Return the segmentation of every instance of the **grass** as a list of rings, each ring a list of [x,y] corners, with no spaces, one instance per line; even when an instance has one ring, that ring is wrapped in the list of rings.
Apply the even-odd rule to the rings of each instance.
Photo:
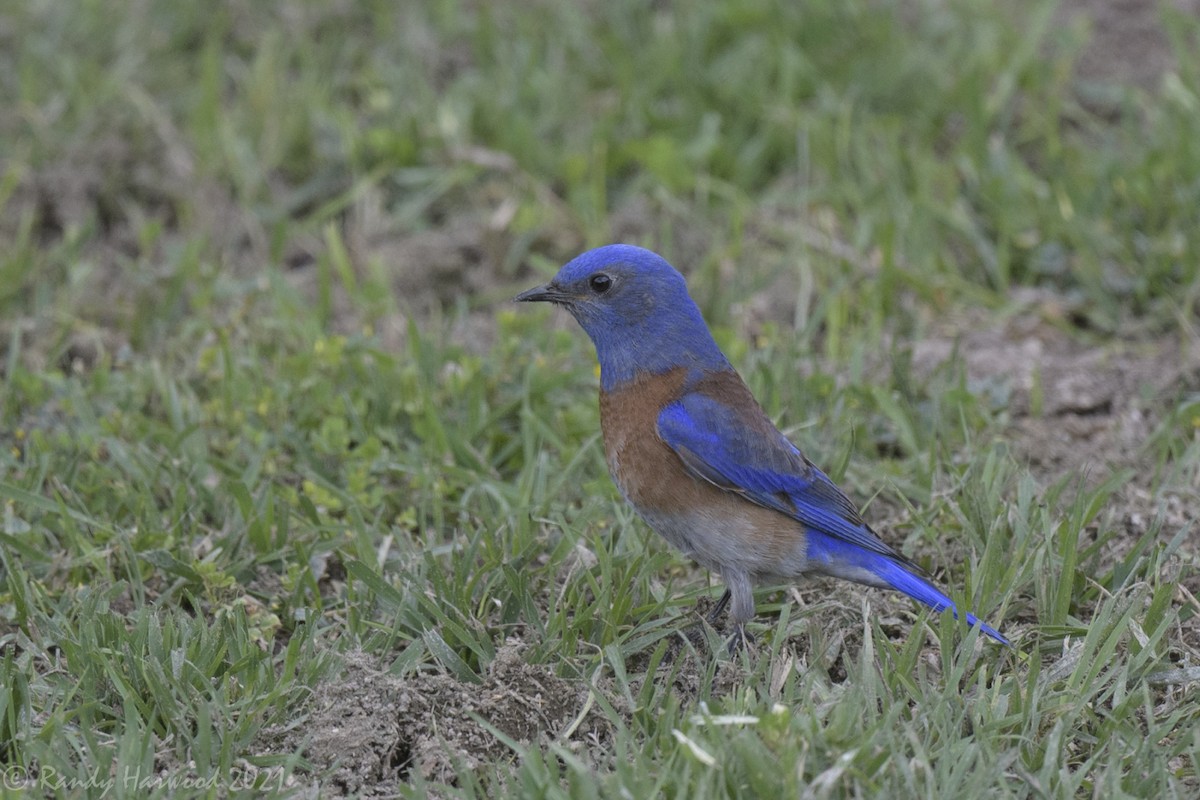
[[[0,16],[0,581],[0,750],[6,794],[37,796],[285,796],[378,788],[406,796],[652,797],[803,796],[1189,797],[1200,783],[1196,537],[1190,525],[1199,462],[1192,318],[1200,292],[1199,24],[1172,17],[1177,69],[1154,88],[1102,87],[1085,101],[1071,70],[1087,32],[1055,23],[1043,3],[711,2],[687,11],[639,3],[225,3],[216,7],[149,1],[129,5],[17,3]],[[891,594],[820,583],[760,593],[757,650],[747,658],[662,660],[670,634],[719,589],[636,521],[607,479],[598,437],[594,361],[583,335],[559,318],[504,303],[582,248],[620,237],[656,247],[684,270],[720,341],[772,416],[880,522],[881,532],[1018,643],[1009,654]],[[444,674],[467,695],[486,683],[508,638],[522,641],[521,658],[580,691],[570,716],[606,734],[520,741],[487,720],[439,723],[483,726],[502,744],[446,775],[383,760],[358,786],[305,751],[323,694],[348,652],[363,650],[397,681]],[[1003,376],[981,385],[957,355],[929,371],[914,362],[917,344],[1031,316],[1084,353],[1138,341],[1159,370],[1120,401],[1149,420],[1143,442],[1113,441],[1057,476],[1030,464],[1026,419],[1067,426],[1039,408],[1037,385],[1023,412]]]

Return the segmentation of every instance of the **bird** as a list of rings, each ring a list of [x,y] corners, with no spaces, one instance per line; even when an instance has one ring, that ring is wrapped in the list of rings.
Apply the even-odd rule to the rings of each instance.
[[[755,613],[754,585],[779,584],[815,574],[898,591],[940,612],[959,613],[953,601],[923,575],[922,568],[882,540],[863,519],[853,502],[776,427],[715,341],[680,272],[654,251],[627,244],[610,244],[586,251],[565,264],[549,282],[516,295],[517,302],[547,302],[568,310],[595,346],[600,372],[600,420],[607,466],[619,492],[649,526],[685,555],[721,577],[726,589],[707,617],[714,626],[728,604],[734,632],[728,643],[730,654],[754,641],[745,628]],[[1007,647],[1010,643],[999,631],[968,612],[966,622]]]

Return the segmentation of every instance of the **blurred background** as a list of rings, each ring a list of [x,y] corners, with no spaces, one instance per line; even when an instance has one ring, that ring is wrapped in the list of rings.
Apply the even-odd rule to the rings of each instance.
[[[2,202],[0,312],[45,362],[152,348],[195,308],[231,307],[276,278],[297,288],[323,323],[343,333],[371,325],[401,337],[408,314],[484,311],[587,246],[623,240],[657,248],[688,274],[710,318],[747,327],[772,319],[817,335],[823,306],[853,295],[847,315],[910,317],[896,293],[936,312],[947,303],[1000,304],[1020,285],[1050,289],[1073,323],[1113,332],[1135,315],[1169,324],[1163,303],[1194,300],[1200,158],[1196,157],[1196,18],[1189,3],[871,2],[793,4],[746,0],[688,8],[672,3],[291,2],[179,4],[136,0],[124,4],[15,2],[0,15]]]

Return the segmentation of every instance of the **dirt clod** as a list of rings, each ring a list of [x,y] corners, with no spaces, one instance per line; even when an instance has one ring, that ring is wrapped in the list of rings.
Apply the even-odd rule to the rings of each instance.
[[[490,763],[519,757],[489,726],[513,741],[536,748],[569,733],[569,741],[579,742],[610,735],[601,717],[587,709],[588,686],[558,677],[550,666],[526,663],[527,644],[512,637],[496,651],[481,684],[462,682],[449,674],[428,671],[395,676],[377,658],[360,651],[346,655],[343,673],[316,687],[309,723],[291,736],[308,738],[303,750],[307,760],[327,776],[322,781],[324,792],[351,796],[394,796],[398,785],[418,776],[427,780],[450,783],[462,769],[478,769]]]

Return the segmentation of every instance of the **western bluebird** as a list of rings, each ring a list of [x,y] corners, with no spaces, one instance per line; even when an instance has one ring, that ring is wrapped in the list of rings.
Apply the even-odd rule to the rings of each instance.
[[[635,246],[615,244],[588,251],[566,264],[550,282],[519,294],[516,301],[545,301],[566,307],[590,337],[599,357],[601,423],[608,468],[622,495],[654,530],[699,564],[720,574],[727,588],[708,618],[714,621],[732,599],[733,649],[746,640],[745,624],[754,616],[753,584],[815,573],[899,591],[933,608],[958,614],[953,601],[920,574],[921,568],[878,538],[843,492],[776,428],[719,348],[687,290],[684,277],[659,255]],[[996,630],[968,612],[966,621],[1005,645],[1009,641]]]

